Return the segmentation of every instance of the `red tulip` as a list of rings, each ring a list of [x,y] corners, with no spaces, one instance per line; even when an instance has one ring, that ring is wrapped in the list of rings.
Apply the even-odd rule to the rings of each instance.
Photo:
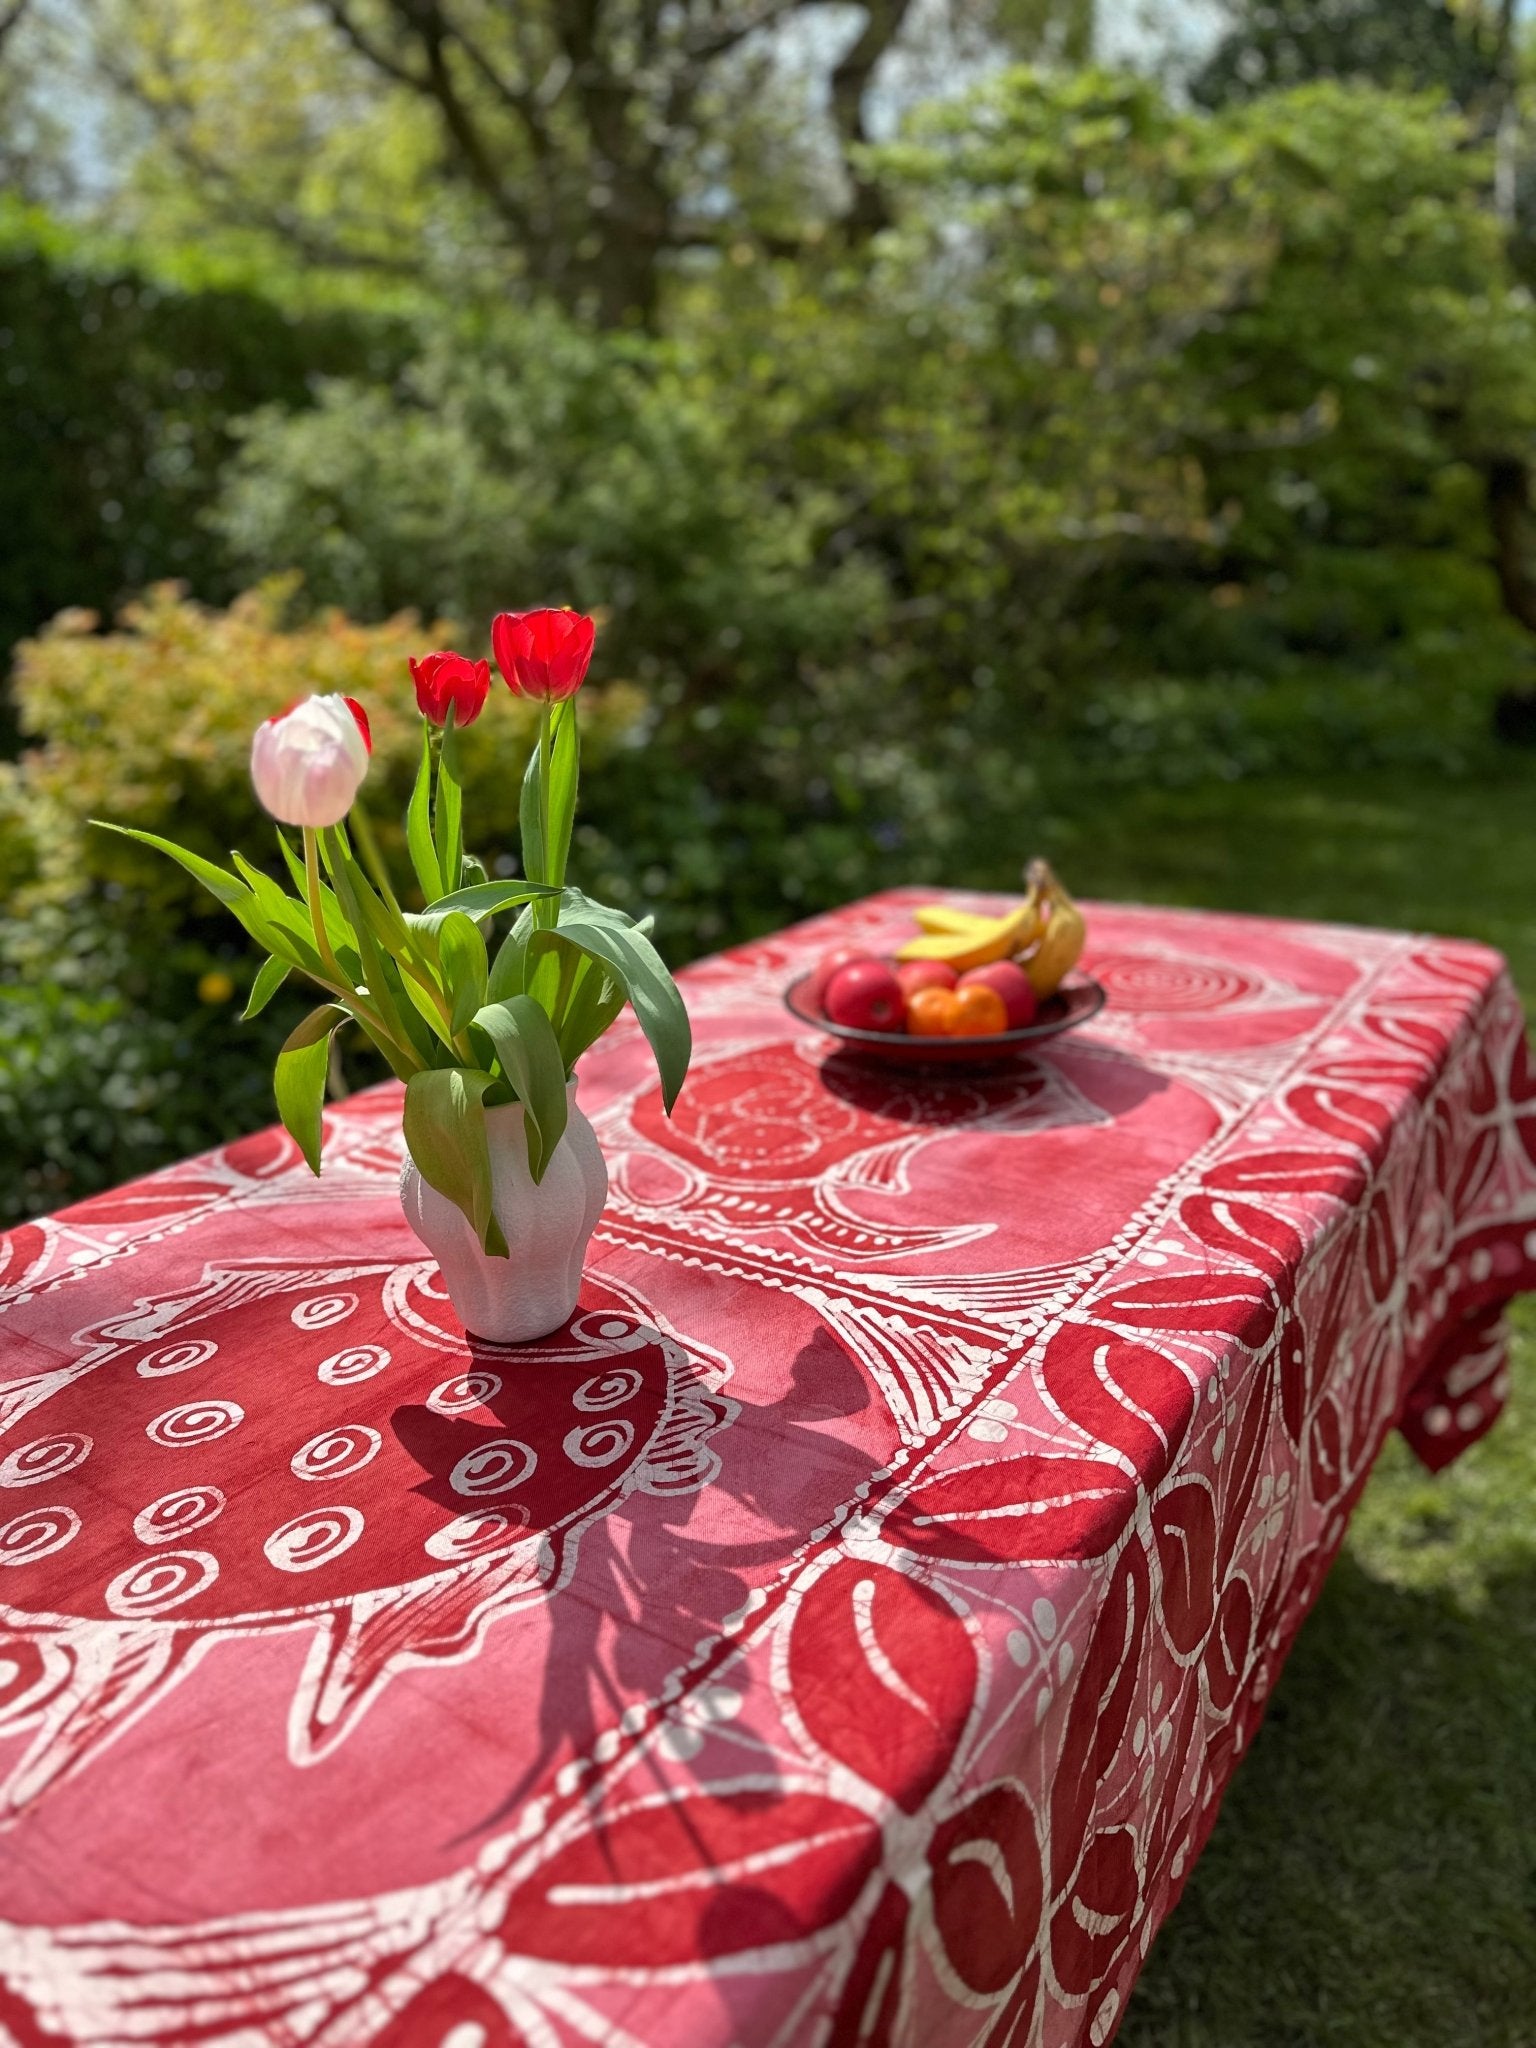
[[[455,652],[441,651],[410,659],[409,667],[415,685],[418,705],[424,716],[434,724],[444,726],[451,706],[457,728],[471,725],[484,707],[491,686],[488,660],[475,661]]]
[[[522,613],[499,613],[492,624],[492,646],[497,664],[512,693],[539,700],[562,700],[573,696],[584,680],[593,651],[596,626],[592,618],[567,609],[542,608]]]

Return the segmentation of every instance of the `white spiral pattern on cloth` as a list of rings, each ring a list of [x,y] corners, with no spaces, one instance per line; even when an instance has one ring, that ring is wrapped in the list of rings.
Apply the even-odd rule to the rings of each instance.
[[[292,1457],[289,1466],[295,1477],[307,1481],[317,1481],[350,1474],[362,1469],[378,1455],[382,1442],[380,1432],[365,1425],[352,1423],[319,1433],[303,1445]]]
[[[244,1421],[244,1411],[236,1402],[225,1400],[206,1400],[179,1405],[166,1411],[146,1426],[146,1433],[152,1441],[164,1448],[173,1449],[203,1445],[229,1434]]]
[[[0,1566],[24,1565],[53,1554],[61,1549],[77,1535],[82,1525],[79,1515],[65,1505],[55,1505],[29,1509],[0,1525]]]
[[[424,1547],[429,1555],[443,1562],[456,1563],[498,1547],[510,1539],[520,1536],[526,1528],[528,1519],[526,1511],[487,1510],[459,1515],[427,1538]]]
[[[453,1415],[489,1402],[501,1391],[503,1383],[499,1375],[482,1371],[472,1371],[444,1381],[427,1396],[426,1407],[442,1415]]]
[[[513,1491],[531,1476],[537,1466],[537,1455],[531,1447],[513,1438],[498,1438],[463,1456],[452,1469],[449,1482],[454,1492],[467,1497],[492,1496]]]
[[[321,1362],[316,1373],[322,1383],[335,1386],[347,1386],[369,1379],[391,1363],[391,1353],[387,1348],[375,1345],[361,1345],[342,1350]]]
[[[635,1434],[632,1424],[621,1418],[614,1418],[609,1421],[579,1426],[571,1430],[564,1439],[563,1448],[567,1457],[575,1464],[584,1468],[602,1468],[614,1463],[627,1454],[633,1446]]]
[[[145,1544],[160,1544],[173,1541],[212,1522],[223,1512],[227,1498],[217,1486],[199,1485],[171,1491],[148,1505],[133,1520],[134,1533]]]
[[[623,1366],[613,1368],[586,1381],[572,1397],[574,1407],[584,1412],[604,1412],[624,1405],[639,1392],[643,1383],[641,1373],[633,1367]]]
[[[599,1311],[582,1314],[571,1323],[571,1336],[583,1345],[591,1345],[602,1355],[610,1355],[614,1352],[640,1349],[654,1339],[654,1332],[630,1319]]]
[[[345,1506],[325,1506],[292,1518],[269,1536],[263,1546],[265,1557],[277,1569],[294,1574],[325,1566],[351,1548],[364,1531],[364,1516],[357,1509]]]
[[[358,1294],[351,1292],[338,1292],[312,1298],[295,1306],[291,1312],[291,1320],[299,1330],[309,1332],[331,1328],[343,1321],[356,1311],[359,1301]]]
[[[83,1433],[65,1432],[35,1439],[11,1452],[0,1464],[0,1487],[15,1488],[39,1484],[55,1479],[77,1468],[90,1454],[94,1440]]]
[[[1126,955],[1095,960],[1093,972],[1115,1005],[1147,1013],[1180,1013],[1228,1008],[1253,994],[1257,985],[1250,976],[1221,962]]]
[[[218,1346],[212,1339],[169,1345],[145,1355],[138,1363],[136,1369],[139,1376],[148,1378],[174,1375],[191,1369],[206,1362],[217,1354]]]
[[[170,1551],[138,1561],[120,1573],[105,1587],[105,1603],[112,1613],[126,1620],[159,1615],[185,1603],[212,1585],[220,1574],[217,1560],[205,1551]]]

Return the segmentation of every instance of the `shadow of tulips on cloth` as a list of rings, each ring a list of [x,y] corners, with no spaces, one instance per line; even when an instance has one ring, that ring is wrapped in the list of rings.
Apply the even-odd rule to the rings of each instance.
[[[499,1826],[560,1760],[583,1753],[636,1696],[644,1697],[745,1599],[755,1577],[776,1564],[875,1468],[869,1454],[816,1427],[861,1413],[871,1400],[868,1383],[831,1332],[823,1330],[802,1347],[792,1363],[788,1388],[776,1402],[752,1404],[733,1382],[729,1447],[711,1487],[667,1496],[633,1491],[581,1527],[576,1568],[549,1600],[537,1752],[480,1826]],[[464,1511],[463,1475],[495,1462],[507,1440],[556,1441],[569,1420],[567,1389],[536,1374],[507,1374],[507,1350],[470,1339],[471,1371],[497,1383],[480,1407],[493,1421],[444,1414],[424,1405],[400,1408],[392,1419],[398,1440],[426,1474],[415,1491],[454,1518]],[[505,1511],[515,1516],[519,1533],[532,1538],[569,1524],[592,1497],[592,1473],[548,1459]],[[750,1541],[722,1540],[697,1525],[747,1525],[764,1533]],[[729,1503],[745,1512],[711,1515],[710,1503]]]
[[[1531,2048],[1536,2042],[1536,1540],[1529,1481],[1536,1476],[1536,1423],[1515,1415],[1439,1482],[1427,1481],[1394,1442],[1360,1511],[1357,1529],[1300,1636],[1250,1754],[1233,1781],[1213,1836],[1131,1999],[1116,2048]],[[1488,1559],[1484,1541],[1502,1523],[1496,1558]],[[1536,1384],[1527,1364],[1527,1403]]]

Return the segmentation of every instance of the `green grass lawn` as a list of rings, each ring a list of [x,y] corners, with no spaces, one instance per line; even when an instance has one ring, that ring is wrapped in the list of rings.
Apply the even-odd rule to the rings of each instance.
[[[1182,1903],[1158,1939],[1117,2040],[1123,2048],[1536,2048],[1536,1302],[1517,1308],[1515,1397],[1502,1426],[1439,1479],[1428,1478],[1394,1438],[1365,1494],[1343,1554],[1305,1628]],[[1536,759],[1476,783],[1378,771],[1335,786],[1282,781],[1138,793],[1093,816],[1049,819],[1044,835],[1075,887],[1095,895],[1209,905],[1461,933],[1492,941],[1508,954],[1530,1005],[1536,997]]]
[[[1074,889],[1089,895],[1244,910],[1458,934],[1482,939],[1504,951],[1531,1007],[1536,1007],[1536,754],[1514,758],[1498,776],[1464,780],[1378,771],[1333,784],[1299,781],[1204,783],[1179,791],[1141,790],[1107,801],[1089,814],[1070,812],[1042,819],[1042,835]]]

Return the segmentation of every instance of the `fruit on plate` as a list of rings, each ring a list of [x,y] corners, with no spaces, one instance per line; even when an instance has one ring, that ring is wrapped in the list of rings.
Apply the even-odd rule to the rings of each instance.
[[[959,983],[961,989],[977,986],[989,988],[1003,1001],[1008,1031],[1022,1029],[1033,1023],[1037,1013],[1038,1003],[1033,986],[1026,971],[1012,960],[1004,960],[968,970]]]
[[[1039,1002],[1053,995],[1082,954],[1087,929],[1083,914],[1045,861],[1034,860],[1025,874],[1030,893],[1041,905],[1046,913],[1036,946],[1021,962]]]
[[[961,1037],[994,1036],[1007,1030],[1007,1011],[1002,996],[984,984],[962,982],[955,992],[956,1012],[950,1035]]]
[[[964,981],[975,970],[1015,962],[1031,988],[1037,1006],[1053,995],[1081,956],[1087,932],[1083,914],[1045,860],[1034,860],[1025,871],[1026,895],[1016,907],[1000,915],[987,915],[938,903],[918,906],[912,913],[920,931],[899,948],[899,963],[940,963],[954,968]],[[1024,1001],[1015,984],[1005,982],[1004,999],[1009,1004],[1010,1028],[1024,1028]]]
[[[910,1035],[925,1037],[948,1037],[954,1035],[954,1026],[958,1012],[958,993],[955,989],[935,986],[919,990],[908,1002],[907,1027]]]
[[[921,931],[932,934],[956,934],[979,933],[996,921],[992,914],[968,911],[943,903],[918,906],[913,912],[913,917]]]
[[[1023,902],[1013,910],[1001,916],[982,918],[958,931],[923,931],[900,948],[897,956],[899,961],[940,960],[961,973],[971,968],[1007,958],[1033,944],[1039,930],[1041,903],[1033,886]]]
[[[868,1031],[899,1033],[906,1028],[906,999],[895,973],[887,961],[861,957],[837,968],[827,984],[822,1008],[828,1019],[841,1026]]]
[[[944,962],[932,960],[902,962],[896,969],[897,978],[909,1003],[921,991],[931,988],[950,990],[955,987],[958,979],[955,968]]]
[[[963,982],[953,990],[935,987],[919,990],[908,1003],[907,1026],[910,1036],[937,1038],[996,1036],[1007,1030],[1007,1013],[1002,996],[985,984]]]
[[[811,972],[805,990],[805,1001],[810,1008],[824,1011],[826,991],[832,978],[841,967],[873,958],[865,949],[850,946],[843,946],[830,951],[821,958]]]

